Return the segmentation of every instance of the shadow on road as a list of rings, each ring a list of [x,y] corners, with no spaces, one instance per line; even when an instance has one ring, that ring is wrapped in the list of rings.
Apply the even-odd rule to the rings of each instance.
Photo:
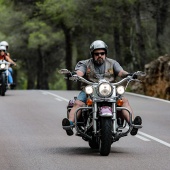
[[[45,153],[46,152],[50,154],[55,154],[73,156],[75,155],[76,156],[78,155],[99,156],[100,154],[98,149],[92,149],[88,147],[61,147],[57,148],[50,148],[46,149]],[[130,154],[125,148],[111,148],[111,150],[110,154],[122,155],[123,153],[123,155]]]

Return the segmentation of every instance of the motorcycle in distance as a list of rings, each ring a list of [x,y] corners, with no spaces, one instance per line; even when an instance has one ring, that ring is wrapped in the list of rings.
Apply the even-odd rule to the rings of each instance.
[[[87,94],[87,98],[86,105],[83,107],[78,108],[75,112],[75,121],[74,125],[76,130],[76,135],[82,137],[83,140],[87,141],[92,149],[99,149],[100,155],[104,156],[108,156],[110,153],[112,143],[118,141],[122,137],[126,137],[133,127],[138,129],[143,127],[140,125],[134,125],[132,119],[132,114],[126,107],[122,107],[123,103],[121,96],[124,94],[127,87],[130,82],[135,81],[141,81],[138,79],[133,79],[134,75],[139,76],[144,76],[145,74],[144,72],[138,71],[115,83],[110,83],[104,79],[100,79],[98,83],[94,83],[87,80],[77,75],[73,75],[69,70],[65,69],[61,69],[59,72],[62,74],[66,75],[70,74],[71,76],[69,79],[73,81],[80,81],[87,84],[85,88],[85,93]],[[129,113],[130,121],[128,124],[124,119],[123,120],[120,116],[122,110],[125,110]],[[67,107],[67,117],[69,117],[69,113],[74,104],[74,100],[70,100]],[[81,111],[81,116],[77,116],[79,111]],[[64,129],[67,129],[67,127],[63,126]]]
[[[5,96],[5,93],[9,87],[8,78],[9,71],[7,71],[9,67],[13,65],[13,64],[10,63],[4,60],[0,60],[0,94],[1,96]],[[16,61],[15,58],[14,61]]]

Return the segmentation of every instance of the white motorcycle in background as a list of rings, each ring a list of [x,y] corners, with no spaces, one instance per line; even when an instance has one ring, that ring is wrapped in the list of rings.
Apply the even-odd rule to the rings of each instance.
[[[5,92],[6,92],[9,86],[8,80],[8,76],[9,72],[8,69],[11,64],[11,63],[8,62],[4,60],[0,60],[0,95],[5,96]]]

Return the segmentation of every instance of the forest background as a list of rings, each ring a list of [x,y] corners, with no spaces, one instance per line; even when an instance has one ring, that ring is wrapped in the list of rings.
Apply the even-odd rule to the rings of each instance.
[[[78,89],[78,86],[70,81],[65,81],[62,75],[58,74],[58,70],[62,68],[66,68],[70,70],[74,70],[75,64],[80,60],[86,59],[90,58],[89,49],[90,44],[95,40],[99,39],[105,41],[109,48],[108,57],[115,59],[122,65],[125,70],[132,72],[139,70],[144,70],[145,65],[161,55],[170,54],[170,1],[166,0],[0,0],[0,41],[7,41],[9,44],[9,51],[12,58],[17,58],[17,66],[14,70],[14,78],[17,85],[17,89],[46,89],[65,90]]]

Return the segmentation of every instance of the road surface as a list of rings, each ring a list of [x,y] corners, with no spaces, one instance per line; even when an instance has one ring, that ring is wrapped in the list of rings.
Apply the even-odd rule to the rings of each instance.
[[[109,156],[104,157],[100,155],[98,151],[90,149],[87,142],[83,141],[80,137],[74,136],[69,137],[62,128],[61,123],[63,118],[66,117],[66,107],[69,100],[79,93],[76,91],[57,91],[35,90],[9,90],[4,97],[0,96],[0,170],[95,170],[112,170],[110,169],[119,170],[170,170],[170,102],[162,101],[129,94],[126,94],[136,115],[140,115],[143,120],[143,127],[135,138],[129,135],[112,144],[111,152]]]

